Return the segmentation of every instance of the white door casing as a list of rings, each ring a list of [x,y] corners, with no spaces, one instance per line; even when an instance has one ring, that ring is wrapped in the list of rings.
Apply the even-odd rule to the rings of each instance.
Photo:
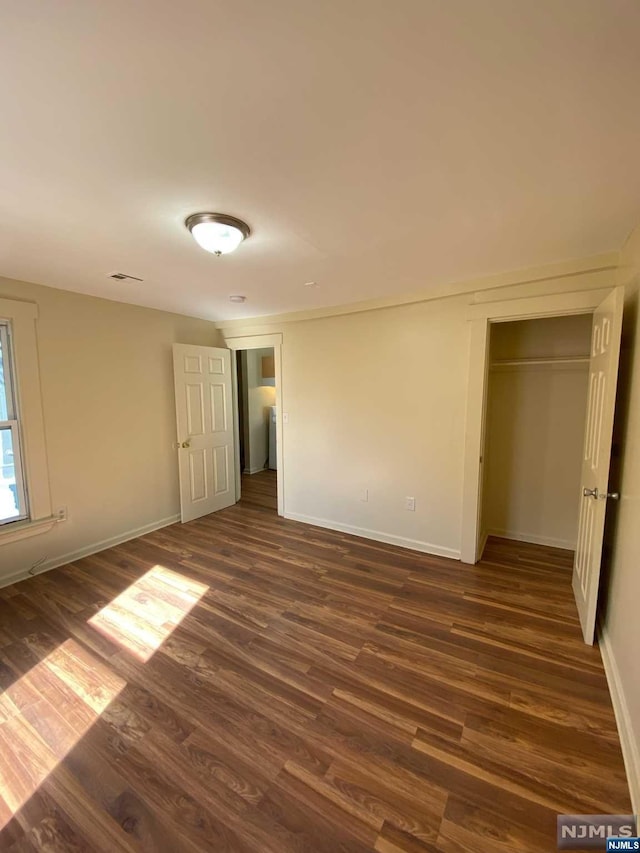
[[[235,457],[233,419],[232,377],[230,353],[229,349],[191,345],[173,344],[181,513],[181,521],[185,522],[235,504]]]
[[[280,516],[285,516],[284,454],[285,438],[283,427],[283,394],[282,361],[283,339],[282,333],[266,333],[251,335],[229,336],[225,337],[225,342],[234,354],[238,351],[271,347],[274,351],[276,385],[277,451],[277,511]],[[241,498],[241,478],[239,460],[238,402],[237,397],[237,376],[234,357],[233,361],[234,391],[234,416],[235,424],[237,500]]]
[[[475,564],[478,559],[478,546],[481,537],[479,528],[482,473],[480,458],[483,448],[484,423],[486,398],[489,327],[491,323],[594,312],[606,296],[612,292],[611,288],[600,288],[583,291],[571,291],[497,301],[483,301],[470,305],[467,312],[470,328],[469,368],[468,379],[462,502],[461,556],[462,563]]]
[[[594,311],[589,374],[589,386],[583,455],[578,533],[573,573],[573,588],[585,642],[592,645],[594,638],[606,510],[621,332],[624,296],[623,288],[615,288]]]

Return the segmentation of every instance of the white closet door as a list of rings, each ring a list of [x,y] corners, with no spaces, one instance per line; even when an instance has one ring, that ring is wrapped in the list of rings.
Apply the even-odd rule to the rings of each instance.
[[[581,496],[577,544],[573,574],[573,588],[585,641],[592,645],[594,637],[602,553],[610,462],[624,295],[623,288],[616,288],[594,311],[589,374],[589,391],[582,465]]]

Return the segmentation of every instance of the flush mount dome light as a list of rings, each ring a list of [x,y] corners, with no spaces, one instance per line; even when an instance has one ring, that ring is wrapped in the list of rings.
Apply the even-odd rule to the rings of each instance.
[[[211,213],[198,213],[190,215],[186,220],[185,224],[198,244],[207,251],[219,256],[234,251],[244,239],[250,235],[250,228],[246,223],[234,217],[225,214]]]

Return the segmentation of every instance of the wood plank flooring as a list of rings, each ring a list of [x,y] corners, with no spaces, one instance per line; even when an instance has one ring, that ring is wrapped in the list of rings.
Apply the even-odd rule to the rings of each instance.
[[[275,470],[264,470],[251,475],[243,474],[241,486],[242,505],[247,507],[269,509],[277,512],[277,494],[276,479],[277,475]]]
[[[298,853],[453,851],[555,852],[556,813],[628,813],[631,809],[613,713],[598,649],[583,645],[570,588],[570,556],[567,552],[492,540],[480,565],[473,567],[283,520],[265,506],[266,473],[235,507],[185,525],[175,525],[0,591],[0,848],[4,851],[233,851],[237,853]]]

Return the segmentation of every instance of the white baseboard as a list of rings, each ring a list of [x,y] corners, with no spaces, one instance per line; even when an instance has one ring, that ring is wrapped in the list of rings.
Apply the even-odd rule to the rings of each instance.
[[[633,810],[634,814],[640,814],[640,745],[635,738],[631,718],[619,672],[608,633],[605,627],[599,626],[599,644],[615,715],[630,791]]]
[[[507,530],[495,529],[489,529],[486,535],[513,540],[559,548],[574,551],[576,546],[576,541],[550,537],[542,536],[535,534]]]
[[[283,517],[296,521],[320,527],[350,534],[364,538],[434,555],[460,560],[460,550],[449,548],[422,541],[394,535],[383,532],[341,523],[337,521],[309,516],[304,514],[285,512]]]
[[[244,473],[250,475],[261,472],[268,469],[263,466],[253,468],[245,469]]]
[[[0,577],[0,588],[42,573],[125,542],[170,525],[180,521],[180,515],[174,515],[121,533],[107,539],[96,542],[74,551],[47,560],[37,567],[36,571],[32,574],[30,568],[21,569],[8,576]]]

